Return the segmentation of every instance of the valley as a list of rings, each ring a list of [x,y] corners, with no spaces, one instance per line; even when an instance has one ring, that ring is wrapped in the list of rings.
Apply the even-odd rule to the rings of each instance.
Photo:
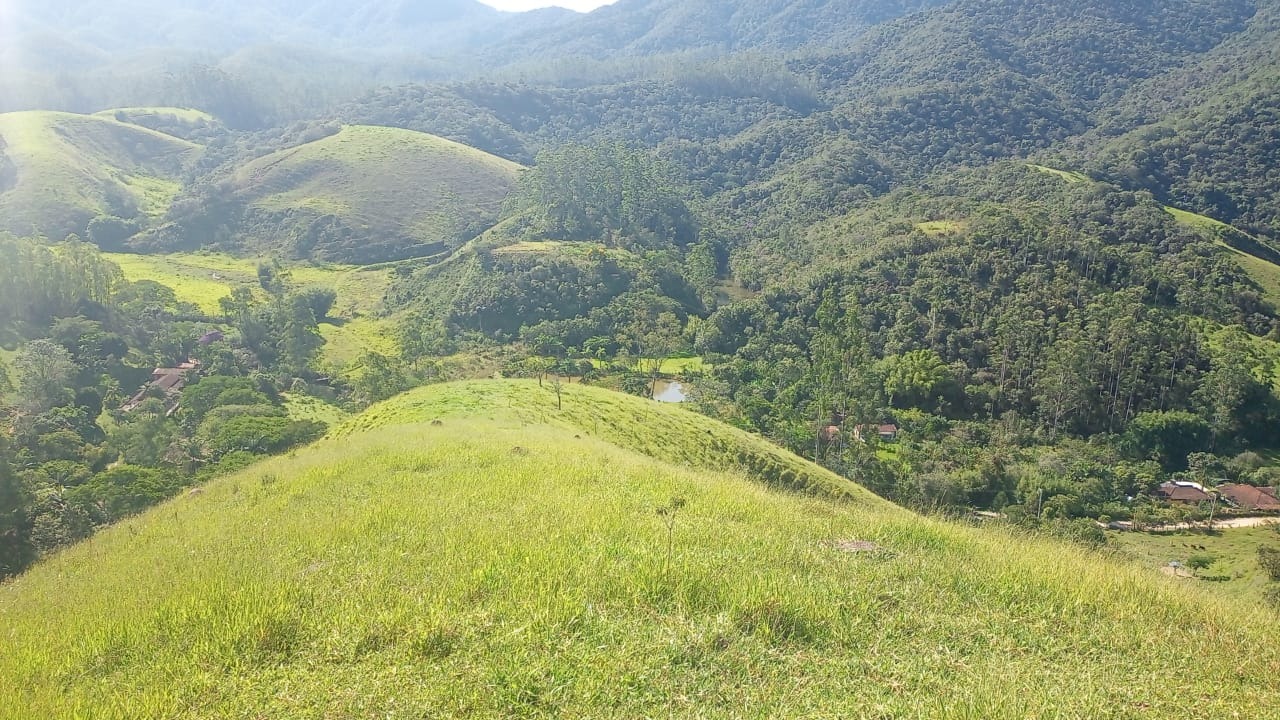
[[[622,0],[585,14],[552,7],[516,14],[473,2],[271,0],[252,7],[112,0],[91,8],[16,0],[0,17],[0,471],[0,718],[684,717],[1163,718],[1267,717],[1275,705],[1280,596],[1280,449],[1280,112],[1280,0],[1161,0],[1145,4],[1038,0]]]

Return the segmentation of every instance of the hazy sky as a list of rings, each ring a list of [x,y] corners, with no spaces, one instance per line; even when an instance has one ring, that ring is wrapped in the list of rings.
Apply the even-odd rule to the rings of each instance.
[[[503,10],[514,11],[521,11],[550,6],[557,6],[585,12],[589,11],[601,6],[611,4],[617,0],[480,0],[484,3]]]

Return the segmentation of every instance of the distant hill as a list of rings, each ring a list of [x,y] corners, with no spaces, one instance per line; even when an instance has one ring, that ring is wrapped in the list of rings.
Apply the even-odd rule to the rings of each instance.
[[[18,0],[9,11],[19,34],[44,32],[55,33],[80,46],[114,53],[135,53],[143,49],[168,47],[222,53],[261,44],[309,45],[319,47],[330,45],[357,51],[420,49],[428,51],[455,50],[483,37],[483,30],[513,17],[474,0],[433,0],[427,3],[410,0],[364,0],[356,3],[331,0],[268,0],[250,5],[196,2],[192,0],[158,3],[148,0],[124,0],[106,5],[88,5],[70,0],[35,1]]]
[[[1129,187],[1148,189],[1169,202],[1272,237],[1280,237],[1280,153],[1280,2],[1261,0],[1257,12],[1245,30],[1193,62],[1142,84],[1106,113],[1098,130],[1077,145],[1093,170]]]
[[[1006,530],[974,528],[913,515],[759,439],[690,412],[573,383],[561,397],[532,381],[486,381],[424,388],[370,409],[312,447],[253,466],[109,529],[0,587],[0,716],[194,717],[309,717],[393,715],[405,707],[445,717],[738,716],[745,707],[780,718],[810,714],[857,716],[872,708],[885,717],[1264,717],[1275,705],[1276,617],[1116,559]],[[1139,682],[1157,676],[1178,677],[1178,683]]]
[[[0,115],[0,229],[24,235],[34,232],[59,240],[71,233],[84,233],[88,222],[97,215],[110,215],[147,222],[164,214],[180,188],[179,181],[186,167],[202,152],[197,144],[109,117],[47,112],[23,112]]]
[[[804,47],[828,47],[844,44],[877,23],[943,4],[948,0],[623,0],[554,27],[525,32],[486,49],[486,53],[513,60],[532,57],[581,55],[596,58],[655,55],[692,52],[718,54],[747,50],[793,50]]]
[[[365,264],[444,253],[492,226],[521,166],[439,137],[407,130],[367,126],[345,126],[336,134],[263,156],[235,169],[205,195],[178,204],[176,225],[158,231],[160,248],[174,244],[214,245],[293,257]]]
[[[92,6],[60,0],[49,3],[20,0],[6,18],[11,23],[0,57],[7,71],[0,79],[0,110],[50,108],[83,111],[124,104],[194,104],[214,110],[232,127],[262,127],[281,114],[293,119],[387,83],[472,78],[498,71],[514,76],[579,74],[584,57],[604,61],[683,57],[713,57],[741,51],[792,52],[801,48],[840,47],[877,23],[941,4],[947,0],[775,0],[674,2],[670,0],[626,0],[585,15],[554,7],[523,13],[500,12],[474,0],[431,2],[376,0],[348,3],[325,0],[275,0],[250,6],[198,3],[188,0],[162,4],[141,0]],[[241,92],[249,86],[274,96],[260,99],[271,111],[256,107]]]
[[[217,118],[206,112],[189,108],[163,107],[133,107],[112,109],[98,112],[94,116],[110,118],[127,124],[136,125],[187,140],[195,140],[218,128],[221,123]]]

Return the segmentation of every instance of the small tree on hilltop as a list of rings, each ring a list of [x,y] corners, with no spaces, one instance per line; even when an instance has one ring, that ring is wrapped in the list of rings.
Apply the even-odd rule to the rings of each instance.
[[[561,378],[558,374],[551,377],[550,384],[552,389],[555,394],[557,401],[557,409],[562,410],[562,401],[563,383]]]

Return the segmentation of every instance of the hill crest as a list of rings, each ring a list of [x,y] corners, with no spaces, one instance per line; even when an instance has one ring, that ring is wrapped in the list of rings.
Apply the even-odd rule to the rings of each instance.
[[[0,718],[18,709],[38,715],[226,717],[255,713],[296,717],[391,714],[406,706],[443,715],[630,716],[663,713],[731,717],[747,706],[790,717],[817,707],[834,714],[856,714],[871,706],[888,716],[1018,718],[1038,715],[1207,718],[1233,712],[1264,714],[1276,701],[1274,618],[1244,615],[1247,610],[1131,566],[1004,530],[978,530],[914,516],[881,502],[843,501],[766,488],[739,471],[710,471],[654,459],[565,424],[551,390],[534,382],[490,382],[428,388],[378,407],[371,416],[288,458],[273,458],[119,525],[0,586]],[[648,401],[575,386],[562,400],[601,423],[601,435],[651,415]],[[714,444],[736,433],[688,412],[689,445]],[[1180,677],[1177,686],[1131,680],[1159,674]],[[668,421],[682,410],[656,410]]]
[[[176,242],[223,245],[291,257],[364,264],[445,254],[496,223],[501,207],[520,170],[520,165],[449,140],[411,130],[350,124],[325,137],[260,157],[233,169],[227,182],[192,204],[194,215],[177,217],[179,228],[160,233]]]

